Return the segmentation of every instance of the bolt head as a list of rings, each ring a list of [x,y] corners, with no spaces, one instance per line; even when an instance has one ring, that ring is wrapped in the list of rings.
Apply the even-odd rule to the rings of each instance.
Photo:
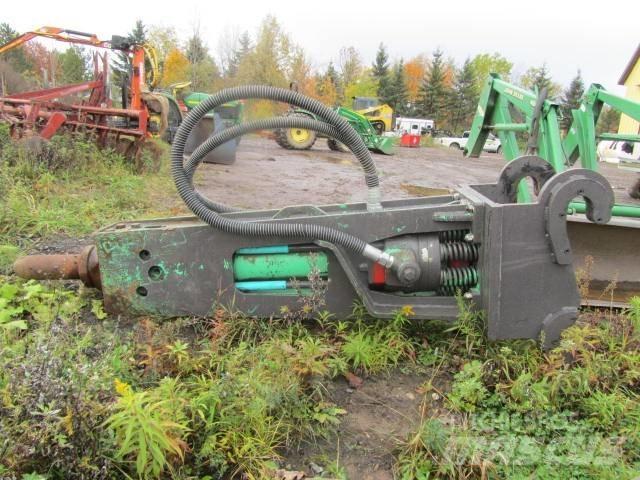
[[[421,273],[419,267],[414,264],[407,264],[405,265],[401,265],[399,269],[397,274],[398,278],[402,283],[407,284],[411,284],[415,282],[419,279]]]
[[[473,233],[468,233],[464,236],[464,240],[469,243],[474,241],[475,237],[474,237]]]

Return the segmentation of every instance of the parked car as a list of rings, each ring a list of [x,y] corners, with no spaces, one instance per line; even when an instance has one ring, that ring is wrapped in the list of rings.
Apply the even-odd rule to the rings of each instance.
[[[435,139],[436,143],[439,143],[450,148],[462,150],[466,146],[470,133],[469,131],[465,131],[461,137],[451,136],[440,137]],[[492,134],[489,134],[484,146],[483,150],[487,152],[497,153],[501,153],[502,149],[500,140]]]

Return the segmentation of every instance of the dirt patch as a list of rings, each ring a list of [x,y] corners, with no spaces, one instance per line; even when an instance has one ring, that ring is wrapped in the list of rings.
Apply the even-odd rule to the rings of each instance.
[[[239,147],[236,164],[230,165],[220,165],[208,164],[201,167],[196,182],[199,191],[213,200],[243,208],[277,208],[298,204],[324,204],[366,201],[366,187],[362,170],[355,157],[348,153],[339,153],[329,150],[323,142],[319,142],[310,150],[301,151],[287,150],[280,147],[273,140],[256,136],[250,136],[243,139]],[[398,148],[393,156],[373,154],[380,176],[383,198],[388,199],[439,194],[464,184],[485,183],[495,183],[505,162],[501,154],[484,153],[478,158],[465,158],[461,151],[443,148],[423,147],[419,148]],[[618,202],[640,205],[640,201],[630,198],[627,191],[638,176],[634,173],[621,170],[610,164],[600,164],[600,170],[611,182]]]
[[[366,378],[362,386],[357,389],[350,388],[346,380],[341,378],[327,384],[328,399],[348,412],[343,417],[335,436],[325,441],[303,443],[299,450],[286,452],[284,463],[293,469],[306,471],[310,475],[314,474],[311,464],[322,466],[338,463],[345,471],[349,479],[370,480],[393,480],[393,467],[398,444],[417,429],[423,416],[445,416],[449,414],[442,407],[442,399],[429,393],[425,394],[422,386],[431,376],[427,372],[404,372],[397,370],[387,375]],[[447,390],[450,380],[446,373],[434,381],[440,391]]]

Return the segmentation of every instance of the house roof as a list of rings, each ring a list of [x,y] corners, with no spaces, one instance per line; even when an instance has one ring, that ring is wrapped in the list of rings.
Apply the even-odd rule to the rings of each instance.
[[[631,73],[633,69],[640,59],[640,43],[635,51],[635,52],[625,68],[623,73],[618,82],[619,85],[624,85],[626,81]]]

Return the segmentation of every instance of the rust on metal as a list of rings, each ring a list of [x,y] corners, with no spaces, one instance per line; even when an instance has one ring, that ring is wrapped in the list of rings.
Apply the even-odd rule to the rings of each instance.
[[[25,279],[48,280],[76,279],[81,281],[88,287],[101,289],[101,283],[98,259],[95,246],[91,245],[78,254],[31,255],[20,258],[14,263],[13,270],[20,277]]]

